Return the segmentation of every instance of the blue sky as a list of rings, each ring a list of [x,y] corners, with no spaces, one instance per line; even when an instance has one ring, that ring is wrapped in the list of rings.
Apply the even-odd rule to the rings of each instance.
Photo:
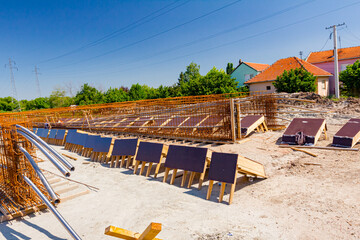
[[[75,92],[86,82],[104,91],[110,87],[130,86],[135,83],[146,84],[150,86],[171,85],[176,82],[180,72],[184,70],[189,63],[194,62],[201,66],[201,73],[205,74],[213,67],[225,69],[227,62],[233,62],[236,67],[239,60],[271,64],[278,59],[293,56],[299,56],[299,51],[303,51],[305,57],[311,51],[332,49],[333,40],[327,40],[331,31],[324,28],[331,25],[345,22],[347,26],[338,28],[342,47],[356,46],[360,44],[360,1],[350,0],[302,0],[294,1],[276,0],[272,1],[258,0],[112,0],[93,1],[73,0],[51,1],[6,1],[0,0],[0,25],[2,29],[0,40],[0,63],[6,64],[10,56],[16,63],[19,71],[14,71],[18,99],[32,99],[38,97],[34,71],[35,64],[40,68],[40,79],[42,96],[48,96],[57,86]],[[0,97],[11,96],[11,89],[9,69],[3,67],[0,71]]]

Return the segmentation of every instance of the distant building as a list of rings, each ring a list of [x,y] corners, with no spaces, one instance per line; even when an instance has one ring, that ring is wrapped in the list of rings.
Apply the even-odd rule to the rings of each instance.
[[[270,66],[271,65],[265,64],[254,63],[246,62],[242,62],[240,58],[239,63],[239,64],[234,70],[231,74],[231,77],[236,79],[239,83],[239,86],[243,86],[245,82],[249,80],[266,69],[266,68]]]
[[[249,87],[251,91],[259,91],[271,93],[277,92],[273,84],[277,77],[283,74],[284,70],[289,70],[298,68],[302,68],[311,73],[317,77],[317,93],[322,96],[329,96],[329,90],[328,86],[329,78],[332,74],[318,67],[296,57],[290,57],[288,58],[280,59],[273,64],[262,72],[253,78],[245,82]]]
[[[334,50],[327,50],[325,51],[315,52],[311,52],[307,57],[306,61],[334,75]],[[338,49],[338,60],[339,72],[345,70],[347,65],[352,64],[357,60],[360,60],[360,46],[356,46],[358,47],[354,47],[344,48]],[[335,94],[335,80],[334,76],[329,76],[329,86],[330,94]]]

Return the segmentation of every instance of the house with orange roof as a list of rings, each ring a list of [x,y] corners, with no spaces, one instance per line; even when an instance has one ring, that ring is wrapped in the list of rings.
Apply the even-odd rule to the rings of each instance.
[[[285,70],[289,71],[289,70],[298,68],[302,68],[316,76],[317,80],[316,82],[317,88],[317,93],[322,96],[329,96],[329,78],[332,74],[318,67],[296,57],[290,57],[288,58],[280,59],[267,68],[262,72],[251,79],[245,82],[249,87],[251,91],[259,91],[271,93],[277,92],[272,82],[274,82],[278,76],[282,75]]]
[[[311,52],[306,59],[306,61],[334,75],[334,50],[325,50],[327,51]],[[342,48],[338,49],[338,60],[339,72],[345,70],[347,65],[353,64],[355,61],[360,60],[360,46],[356,46],[358,47],[354,47]],[[334,76],[329,76],[329,84],[330,94],[335,94],[335,81]]]
[[[257,63],[243,62],[240,58],[239,63],[239,64],[234,70],[231,74],[231,77],[236,79],[238,81],[239,85],[239,86],[243,86],[245,82],[249,80],[263,71],[268,67],[271,65]]]

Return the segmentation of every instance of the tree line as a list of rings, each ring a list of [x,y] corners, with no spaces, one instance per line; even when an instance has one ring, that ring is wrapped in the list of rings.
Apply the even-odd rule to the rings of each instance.
[[[129,88],[128,87],[110,88],[105,91],[102,91],[86,83],[81,86],[80,90],[76,93],[74,97],[67,96],[66,91],[61,89],[56,89],[51,93],[49,97],[41,97],[30,100],[21,100],[18,102],[11,97],[0,98],[0,111],[16,111],[20,107],[22,111],[50,108],[67,107],[73,105],[85,105],[117,102],[132,101],[147,99],[167,98],[171,97],[190,96],[216,94],[240,92],[244,92],[248,91],[248,87],[239,87],[237,81],[230,76],[229,65],[226,72],[221,69],[219,70],[214,67],[205,75],[200,75],[200,66],[192,62],[187,66],[185,71],[180,73],[177,82],[170,86],[166,86],[160,85],[157,89],[146,85],[134,84]]]

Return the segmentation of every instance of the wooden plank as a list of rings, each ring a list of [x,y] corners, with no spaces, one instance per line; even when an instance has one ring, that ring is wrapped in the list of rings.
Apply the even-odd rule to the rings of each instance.
[[[231,187],[229,199],[229,206],[231,204],[233,200],[233,196],[235,191],[236,183],[236,175],[235,177],[235,181],[232,185],[231,183]]]
[[[170,168],[166,168],[165,171],[163,180],[164,184],[167,180],[168,175],[170,170]]]
[[[247,158],[243,157],[239,155],[238,164],[238,171],[244,173],[250,173],[253,175],[258,176],[263,178],[267,178],[265,172],[264,166],[262,164]]]
[[[343,151],[359,151],[359,149],[357,148],[349,148],[333,147],[329,147],[313,146],[297,145],[279,145],[279,147],[284,148],[293,148],[291,147],[301,148],[318,149],[328,150]]]
[[[291,149],[295,151],[300,151],[308,154],[314,157],[317,157],[317,155],[312,153],[305,150],[303,150],[298,148],[292,147]]]
[[[212,180],[210,180],[209,183],[207,194],[207,195],[206,199],[209,200],[211,196],[213,185],[214,181]]]
[[[183,174],[181,183],[181,187],[183,187],[185,184],[186,178],[188,171],[184,171]]]
[[[222,202],[225,190],[226,184],[227,183],[222,182],[221,185],[221,187],[219,195],[219,202]]]
[[[171,179],[170,184],[171,186],[174,182],[176,177],[177,171],[177,169],[173,169],[173,173]]]
[[[65,202],[65,201],[73,199],[79,197],[83,195],[87,195],[86,194],[90,193],[90,189],[89,191],[88,189],[84,191],[70,196],[64,197],[66,198],[61,198],[61,202]]]
[[[79,187],[78,185],[74,185],[72,186],[58,190],[56,190],[57,195],[58,194],[62,194],[70,191],[75,189]]]
[[[191,186],[196,173],[197,172],[191,172],[189,179],[189,180],[187,188],[190,188]]]
[[[112,226],[110,226],[105,229],[105,233],[104,234],[106,235],[115,237],[127,240],[136,240],[138,239],[134,232],[124,229]]]
[[[153,163],[151,161],[148,166],[147,172],[146,173],[146,177],[149,177]]]
[[[67,154],[62,153],[62,155],[76,161],[78,159]]]
[[[154,223],[152,222],[145,230],[140,236],[138,239],[139,240],[154,240],[156,236],[160,233],[162,227],[161,223]]]
[[[236,140],[235,124],[234,107],[234,99],[230,99],[230,113],[231,129],[232,141],[235,142]]]

